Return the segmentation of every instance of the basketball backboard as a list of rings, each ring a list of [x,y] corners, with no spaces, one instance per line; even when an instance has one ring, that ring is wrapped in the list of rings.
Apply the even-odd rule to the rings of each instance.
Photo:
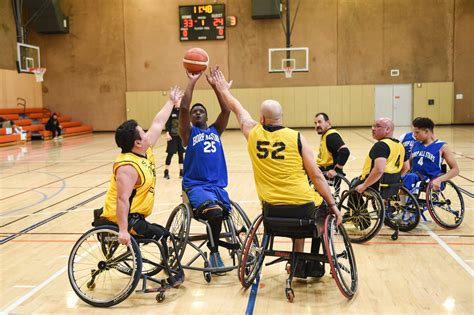
[[[299,47],[295,48],[270,48],[268,52],[268,73],[281,73],[286,72],[285,69],[290,68],[292,72],[309,72],[309,66],[308,59],[309,51],[308,47]]]
[[[33,73],[29,70],[32,68],[41,68],[40,57],[40,48],[37,46],[29,45],[21,43],[17,43],[17,58],[18,68],[19,72]]]

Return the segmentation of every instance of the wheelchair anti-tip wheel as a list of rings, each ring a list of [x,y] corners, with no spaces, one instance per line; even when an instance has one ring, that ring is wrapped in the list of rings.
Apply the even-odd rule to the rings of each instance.
[[[432,218],[437,224],[446,229],[454,229],[461,225],[464,218],[464,212],[465,210],[463,197],[458,187],[452,182],[448,180],[448,181],[442,183],[440,190],[434,190],[431,184],[428,184],[426,191],[426,205]]]
[[[343,225],[351,242],[358,243],[363,243],[373,238],[380,230],[383,224],[385,213],[383,202],[379,193],[370,186],[365,192],[361,194],[352,189],[346,193],[344,193],[338,206],[343,217]]]
[[[132,236],[130,244],[126,246],[118,243],[118,229],[114,226],[102,226],[94,228],[83,234],[75,244],[70,254],[68,264],[68,277],[71,285],[75,293],[85,302],[93,306],[100,307],[107,307],[115,305],[126,299],[135,289],[140,279],[142,268],[142,260],[139,246]]]
[[[348,299],[352,299],[357,290],[358,284],[358,277],[355,256],[343,225],[337,226],[334,216],[330,215],[326,217],[325,223],[324,244],[326,255],[327,253],[332,275],[341,293]]]

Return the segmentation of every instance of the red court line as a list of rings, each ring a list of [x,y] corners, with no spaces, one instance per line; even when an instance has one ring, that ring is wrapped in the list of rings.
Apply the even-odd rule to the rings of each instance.
[[[409,242],[387,241],[375,241],[373,242],[368,242],[360,245],[368,244],[381,245],[440,245],[436,242]],[[74,243],[78,240],[12,240],[11,243]],[[462,242],[449,242],[448,245],[457,246],[473,246],[474,242],[470,243]],[[276,241],[273,243],[291,243],[291,241]],[[95,242],[94,240],[90,242]]]

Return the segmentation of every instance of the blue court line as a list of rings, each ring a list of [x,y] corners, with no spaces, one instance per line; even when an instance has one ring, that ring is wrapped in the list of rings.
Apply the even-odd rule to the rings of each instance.
[[[252,315],[253,313],[256,300],[260,279],[260,272],[259,272],[253,285],[252,286],[248,302],[246,311],[246,315]]]
[[[81,206],[90,202],[104,195],[105,195],[106,191],[104,191],[92,197],[73,206],[67,209],[52,216],[34,224],[24,229],[19,232],[2,239],[0,239],[0,245],[2,245],[6,243],[11,240],[16,238],[51,221],[67,213],[76,209]]]
[[[0,216],[1,217],[7,216],[21,210],[27,209],[42,203],[54,197],[60,193],[65,189],[66,185],[65,180],[53,174],[47,173],[45,173],[45,174],[58,178],[61,183],[61,186],[59,190],[51,195],[52,196],[47,196],[47,195],[39,191],[34,190],[32,191],[41,194],[43,197],[40,201],[24,207],[12,209],[8,211],[1,213]]]

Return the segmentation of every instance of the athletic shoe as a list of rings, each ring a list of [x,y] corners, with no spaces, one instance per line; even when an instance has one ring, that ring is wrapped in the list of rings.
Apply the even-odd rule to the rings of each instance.
[[[164,170],[164,178],[168,180],[170,179],[169,172],[169,170]]]

